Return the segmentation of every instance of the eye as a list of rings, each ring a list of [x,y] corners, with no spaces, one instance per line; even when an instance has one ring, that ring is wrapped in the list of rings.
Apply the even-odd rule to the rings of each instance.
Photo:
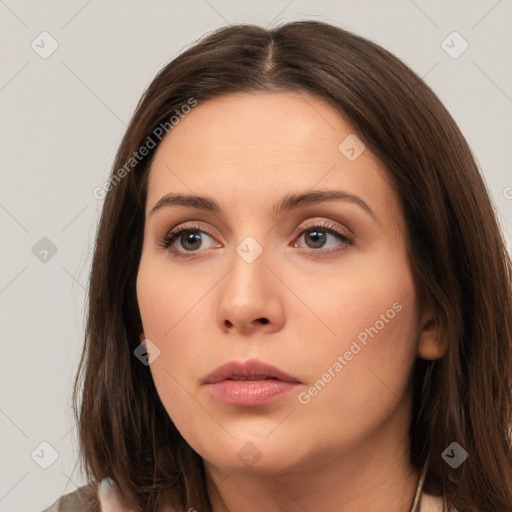
[[[298,230],[299,236],[297,239],[304,237],[310,253],[328,253],[339,252],[345,250],[354,243],[349,233],[345,233],[332,223],[325,222],[317,222],[310,227],[304,228]],[[206,249],[202,246],[204,241],[203,236],[206,235],[206,237],[213,241],[213,237],[196,225],[189,225],[176,228],[165,234],[159,242],[158,245],[165,249],[170,251],[175,257],[181,257],[185,258],[194,256],[198,253],[200,249]],[[337,247],[324,249],[330,236],[341,242]],[[174,247],[175,241],[180,244],[181,248]],[[299,247],[298,243],[293,243],[292,247]],[[214,244],[210,244],[208,248]]]
[[[311,250],[310,252],[318,252],[329,253],[342,251],[348,249],[349,246],[353,245],[353,239],[346,233],[330,222],[325,221],[323,222],[318,222],[311,226],[301,230],[300,233],[299,239],[303,237],[306,243]],[[341,246],[328,248],[322,251],[316,250],[321,248],[324,249],[329,237],[335,238],[342,242]],[[292,246],[297,247],[296,243]]]
[[[203,242],[202,235],[206,235],[208,238],[213,239],[209,234],[195,225],[191,225],[186,227],[177,228],[170,231],[160,240],[159,245],[165,249],[169,249],[177,257],[189,257],[194,255],[194,252],[201,248]],[[182,245],[183,250],[178,250],[172,246],[176,240],[178,242]],[[192,253],[193,254],[183,254],[187,252]]]

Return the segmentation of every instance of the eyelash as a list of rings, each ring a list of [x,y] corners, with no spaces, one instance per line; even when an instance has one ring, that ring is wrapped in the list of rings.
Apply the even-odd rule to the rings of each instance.
[[[353,239],[343,232],[333,224],[328,222],[319,222],[311,226],[298,231],[298,237],[299,237],[308,232],[319,228],[329,234],[333,235],[342,241],[345,245],[341,248],[324,250],[318,249],[310,249],[306,251],[312,253],[316,253],[320,252],[325,253],[336,253],[345,251],[354,243]],[[157,244],[164,249],[169,249],[174,257],[185,258],[195,257],[199,252],[187,251],[188,254],[175,250],[177,249],[170,248],[171,244],[182,234],[188,232],[198,232],[203,233],[214,239],[213,236],[196,225],[190,225],[188,226],[174,229],[165,234]]]

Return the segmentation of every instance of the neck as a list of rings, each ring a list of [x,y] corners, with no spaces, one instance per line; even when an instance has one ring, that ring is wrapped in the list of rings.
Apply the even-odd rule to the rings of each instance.
[[[342,451],[318,454],[297,468],[284,467],[279,471],[256,467],[243,471],[214,467],[206,463],[209,492],[213,512],[234,512],[242,510],[246,512],[303,512],[307,510],[335,510],[339,512],[347,512],[357,510],[371,510],[375,512],[410,512],[421,472],[409,466],[408,432],[402,430],[397,438],[397,424],[391,421],[389,426],[381,425],[372,440],[365,439]]]

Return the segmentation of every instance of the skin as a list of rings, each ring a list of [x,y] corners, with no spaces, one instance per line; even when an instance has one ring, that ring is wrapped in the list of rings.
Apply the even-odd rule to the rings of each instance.
[[[198,105],[174,127],[159,146],[150,170],[143,249],[137,279],[137,296],[144,330],[140,339],[149,338],[161,352],[149,366],[162,403],[182,436],[204,459],[211,490],[215,484],[227,507],[210,491],[213,510],[257,512],[332,510],[340,512],[367,510],[409,512],[420,474],[409,465],[408,438],[411,404],[410,370],[416,358],[434,359],[444,354],[430,309],[419,304],[404,239],[405,225],[398,195],[391,186],[385,168],[367,148],[352,162],[337,147],[354,129],[324,100],[298,92],[233,93]],[[302,381],[298,391],[256,409],[223,404],[212,397],[200,380],[222,363],[254,357],[278,367]],[[328,371],[362,331],[374,325],[397,302],[402,309],[343,367],[306,405],[299,401],[298,392],[305,393]],[[276,215],[271,207],[286,194],[334,189],[357,195],[369,205],[376,218],[350,201],[326,201]],[[218,213],[171,205],[149,214],[155,204],[169,192],[213,197],[223,209]],[[177,252],[194,256],[182,259],[158,243],[172,227],[189,227],[191,221],[204,231],[196,245],[179,236],[172,245]],[[353,245],[325,232],[324,246],[310,238],[318,221],[327,221],[352,236]],[[250,235],[264,250],[254,262],[248,264],[235,250]],[[236,455],[243,447],[261,457],[251,467]]]

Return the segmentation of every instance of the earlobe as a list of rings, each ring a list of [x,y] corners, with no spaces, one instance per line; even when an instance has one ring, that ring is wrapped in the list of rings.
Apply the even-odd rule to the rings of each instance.
[[[145,340],[145,336],[143,331],[141,334],[140,332],[139,338],[141,343]]]
[[[438,359],[444,356],[447,350],[447,345],[446,340],[441,331],[437,322],[433,318],[429,318],[424,324],[419,336],[418,351],[418,356],[427,360],[433,360]]]

